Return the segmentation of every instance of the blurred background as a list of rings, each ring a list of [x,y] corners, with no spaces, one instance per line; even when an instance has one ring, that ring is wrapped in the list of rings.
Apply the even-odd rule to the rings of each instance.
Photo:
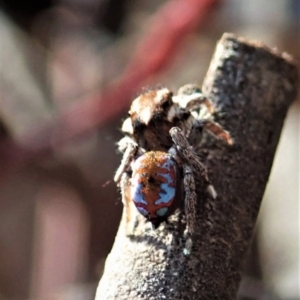
[[[120,128],[128,110],[131,100],[137,96],[142,87],[166,86],[175,91],[182,85],[190,82],[201,83],[208,67],[216,42],[224,32],[232,32],[245,37],[262,41],[267,45],[289,53],[300,60],[300,0],[254,0],[250,1],[224,0],[47,0],[34,1],[2,0],[0,4],[0,239],[0,300],[25,299],[36,300],[53,299],[92,300],[103,269],[105,259],[111,248],[121,215],[122,207],[119,193],[112,179],[121,157],[116,150],[116,143],[121,137]],[[253,244],[240,289],[240,299],[300,299],[299,230],[299,131],[300,103],[299,99],[291,107],[284,127],[271,176],[263,202]]]

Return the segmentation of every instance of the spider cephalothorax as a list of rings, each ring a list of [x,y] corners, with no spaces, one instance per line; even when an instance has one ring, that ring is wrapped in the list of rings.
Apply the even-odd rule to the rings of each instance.
[[[207,113],[213,113],[213,107],[208,99],[202,95],[201,91],[196,85],[187,85],[179,89],[176,96],[166,88],[150,91],[141,95],[134,100],[129,111],[129,117],[124,122],[122,127],[125,137],[118,143],[119,149],[123,154],[123,158],[114,179],[121,186],[123,202],[126,209],[131,206],[127,202],[133,202],[140,213],[157,228],[161,222],[165,221],[176,209],[183,206],[187,221],[187,232],[191,236],[194,232],[197,197],[196,193],[194,175],[201,176],[205,185],[212,196],[216,198],[216,193],[209,180],[205,166],[200,161],[195,149],[200,145],[203,129],[231,144],[232,142],[230,135],[220,125],[209,119],[202,117],[202,107],[206,108]],[[130,185],[130,193],[125,191]]]

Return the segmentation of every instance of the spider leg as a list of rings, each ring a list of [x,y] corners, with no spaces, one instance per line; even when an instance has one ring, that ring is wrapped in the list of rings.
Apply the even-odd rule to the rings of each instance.
[[[196,84],[190,83],[188,84],[183,85],[185,86],[180,87],[177,94],[180,95],[190,95],[196,93],[202,93],[201,88]]]
[[[182,132],[178,127],[172,127],[170,130],[170,134],[172,139],[176,146],[176,148],[179,154],[186,163],[191,166],[196,174],[201,176],[203,179],[208,191],[211,195],[214,198],[218,197],[217,196],[216,192],[213,187],[208,177],[207,170],[205,166],[199,159],[194,149],[189,143],[187,139]]]
[[[205,105],[207,109],[211,114],[214,112],[214,108],[211,102],[208,97],[207,97],[202,93],[201,89],[198,85],[194,84],[186,84],[179,89],[177,94],[178,95],[174,97],[179,99],[177,100],[181,106],[186,108],[191,111],[194,110],[200,110],[201,106]]]
[[[190,130],[188,137],[188,142],[196,149],[200,144],[202,139],[204,126],[203,126],[202,122],[197,121],[195,122],[194,122]]]
[[[215,136],[224,140],[227,144],[232,145],[233,143],[233,141],[230,135],[227,131],[222,128],[222,126],[215,122],[210,120],[204,119],[206,120],[200,120],[199,123],[201,124],[202,128],[204,128]]]
[[[196,211],[197,195],[195,189],[195,183],[192,168],[186,164],[183,165],[184,182],[183,182],[185,194],[185,200],[184,204],[185,208],[185,212],[187,221],[187,232],[188,234],[184,252],[185,252],[186,256],[190,254],[192,245],[192,241],[191,237],[193,234],[195,229],[196,217]]]
[[[211,114],[214,112],[214,108],[212,104],[208,98],[202,94],[194,94],[190,96],[190,99],[186,106],[187,109],[191,111],[194,110],[199,110],[202,105],[205,105],[208,110]]]
[[[175,145],[178,155],[182,158],[183,162],[183,173],[184,177],[183,182],[185,194],[185,213],[187,220],[187,228],[188,236],[184,252],[188,255],[191,251],[192,243],[191,237],[194,232],[194,228],[196,221],[196,209],[197,197],[195,185],[194,174],[200,175],[203,179],[208,190],[212,197],[216,198],[217,195],[214,189],[209,180],[207,172],[205,165],[201,163],[193,147],[189,143],[187,139],[181,130],[177,127],[171,127],[170,134],[172,139]]]
[[[170,130],[170,134],[172,139],[176,146],[176,148],[180,155],[186,163],[187,163],[193,167],[196,167],[198,171],[199,170],[201,175],[204,179],[207,184],[209,182],[205,166],[200,162],[196,153],[193,148],[190,144],[185,136],[182,132],[178,127],[172,127]]]
[[[201,106],[204,104],[211,115],[214,111],[214,108],[210,100],[201,93],[193,93],[195,94],[187,95],[178,95],[173,97],[173,100],[175,103],[179,103],[180,106],[189,110],[190,111],[196,110],[200,110]]]
[[[122,197],[122,201],[124,208],[125,220],[126,226],[125,231],[126,229],[126,235],[128,236],[132,234],[133,232],[133,219],[132,212],[134,211],[133,204],[130,197],[130,180],[129,176],[126,172],[122,174],[120,182],[121,193]]]
[[[122,139],[121,139],[119,143],[118,144],[120,152],[124,152],[122,160],[120,165],[116,172],[115,176],[114,177],[114,181],[118,184],[120,183],[122,174],[130,168],[130,165],[138,151],[138,145],[130,138],[126,137]]]

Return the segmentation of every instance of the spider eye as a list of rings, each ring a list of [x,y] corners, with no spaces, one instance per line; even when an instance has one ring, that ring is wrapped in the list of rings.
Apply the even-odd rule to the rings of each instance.
[[[171,98],[169,98],[165,99],[165,100],[161,105],[161,106],[163,109],[164,110],[172,105],[172,101]]]

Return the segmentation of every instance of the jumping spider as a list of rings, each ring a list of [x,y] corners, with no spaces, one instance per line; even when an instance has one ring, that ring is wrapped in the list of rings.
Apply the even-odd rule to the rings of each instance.
[[[205,165],[199,159],[195,150],[200,144],[203,130],[205,129],[217,137],[225,140],[228,144],[232,144],[232,140],[229,134],[218,124],[202,116],[203,106],[205,106],[208,113],[213,113],[213,106],[196,85],[189,84],[180,88],[176,96],[166,88],[150,91],[142,94],[133,101],[129,113],[129,117],[123,123],[122,130],[126,135],[118,143],[119,149],[123,154],[123,158],[114,178],[115,182],[121,187],[122,197],[128,224],[130,220],[130,208],[132,201],[140,213],[156,228],[172,214],[175,210],[181,206],[182,199],[184,199],[184,210],[186,217],[188,238],[193,234],[196,221],[196,208],[197,198],[194,175],[201,176],[211,196],[215,198],[216,193],[208,177]],[[187,242],[186,253],[190,253],[191,242]]]

